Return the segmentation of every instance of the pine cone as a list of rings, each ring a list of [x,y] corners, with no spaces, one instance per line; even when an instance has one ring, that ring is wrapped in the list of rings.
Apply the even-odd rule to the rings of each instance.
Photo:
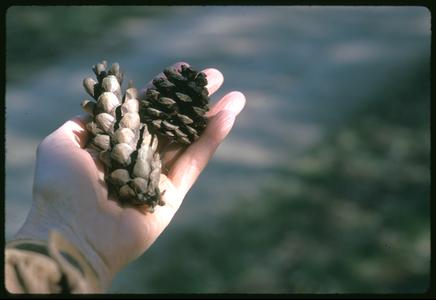
[[[151,132],[167,137],[172,143],[173,141],[185,144],[190,144],[199,138],[207,123],[207,119],[204,114],[209,110],[208,105],[209,102],[208,91],[205,87],[207,83],[206,75],[202,72],[198,72],[183,64],[180,72],[174,69],[168,68],[164,70],[165,78],[155,78],[153,81],[154,88],[149,88],[140,103],[140,111],[141,121],[148,125]]]
[[[98,81],[88,77],[83,82],[85,89],[96,101],[84,100],[81,105],[87,113],[93,116],[93,120],[86,124],[86,128],[93,135],[88,147],[99,153],[99,158],[106,167],[105,178],[110,191],[116,194],[121,202],[133,205],[146,205],[149,212],[153,212],[156,205],[164,205],[158,185],[161,171],[161,162],[157,147],[157,135],[149,133],[147,126],[140,122],[138,94],[137,89],[130,84],[123,96],[121,89],[123,74],[120,70],[118,63],[114,63],[111,68],[107,70],[107,63],[104,61],[92,67]]]

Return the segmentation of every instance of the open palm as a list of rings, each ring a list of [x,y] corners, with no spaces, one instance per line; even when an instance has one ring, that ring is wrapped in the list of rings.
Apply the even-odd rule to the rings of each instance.
[[[47,240],[50,231],[55,229],[82,251],[98,274],[103,286],[107,287],[111,279],[123,266],[143,253],[155,240],[166,227],[180,206],[185,196],[221,142],[227,135],[232,127],[236,117],[245,105],[245,97],[240,92],[231,92],[218,101],[208,112],[209,122],[204,132],[198,140],[187,148],[172,144],[161,152],[163,171],[159,185],[160,190],[165,192],[163,196],[165,206],[156,206],[154,213],[148,213],[138,208],[121,206],[116,200],[109,197],[104,178],[103,165],[84,148],[90,137],[84,126],[85,120],[80,116],[68,121],[42,141],[38,148],[33,192],[34,196],[32,207],[24,225],[15,237]],[[223,75],[217,69],[206,69],[209,94],[213,94],[223,83]],[[172,66],[178,68],[182,63]]]

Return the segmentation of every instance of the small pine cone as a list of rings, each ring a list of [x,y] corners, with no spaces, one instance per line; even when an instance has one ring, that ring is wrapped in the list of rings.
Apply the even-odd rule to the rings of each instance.
[[[121,88],[123,76],[117,63],[113,64],[111,68],[107,71],[107,63],[104,61],[93,66],[97,81],[90,77],[86,78],[83,83],[85,89],[95,101],[86,100],[82,101],[82,109],[94,118],[85,127],[92,135],[88,147],[99,153],[98,157],[106,167],[106,174],[105,178],[110,191],[116,194],[121,202],[133,205],[146,205],[149,212],[153,212],[155,206],[164,204],[161,198],[161,193],[158,186],[161,172],[161,164],[159,155],[156,151],[157,147],[157,138],[154,134],[150,134],[146,126],[140,122],[138,93],[131,83],[123,96]]]
[[[164,69],[165,78],[154,78],[153,83],[154,87],[147,90],[140,104],[140,111],[141,121],[149,125],[151,131],[166,137],[170,140],[184,144],[190,144],[198,139],[206,126],[207,120],[205,113],[209,110],[208,105],[209,102],[208,91],[206,87],[207,81],[205,74],[194,70],[186,65],[182,65],[180,72],[170,68]]]

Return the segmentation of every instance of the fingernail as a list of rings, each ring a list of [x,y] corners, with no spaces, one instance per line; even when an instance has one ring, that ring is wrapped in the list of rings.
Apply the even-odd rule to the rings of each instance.
[[[216,69],[211,68],[201,71],[205,74],[208,81],[208,83],[206,86],[206,87],[209,91],[213,91],[217,90],[219,86],[221,86],[224,81],[224,77],[222,73],[218,70]]]
[[[241,112],[245,105],[246,101],[244,94],[238,91],[233,91],[235,92],[231,92],[232,101],[229,102],[224,108],[225,110],[229,110],[230,111],[236,116]]]

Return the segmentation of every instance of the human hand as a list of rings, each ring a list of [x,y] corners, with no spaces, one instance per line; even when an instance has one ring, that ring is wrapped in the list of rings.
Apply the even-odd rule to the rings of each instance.
[[[163,198],[166,204],[162,206],[155,206],[155,213],[147,213],[139,208],[122,206],[108,195],[107,187],[104,181],[104,169],[102,163],[93,157],[85,148],[90,135],[85,128],[83,118],[77,117],[68,121],[42,141],[38,148],[33,190],[33,204],[25,223],[16,235],[17,239],[26,239],[47,240],[51,230],[55,229],[81,251],[98,274],[103,289],[107,288],[112,278],[122,267],[142,254],[156,239],[167,226],[180,206],[185,196],[219,145],[232,128],[236,117],[245,106],[245,96],[239,92],[231,92],[211,107],[208,113],[209,121],[205,130],[198,140],[187,148],[179,145],[171,145],[162,152],[163,170],[159,185],[161,191],[165,191]],[[223,76],[217,69],[205,69],[208,81],[207,86],[210,96],[223,84]],[[172,66],[178,68],[182,63]]]

